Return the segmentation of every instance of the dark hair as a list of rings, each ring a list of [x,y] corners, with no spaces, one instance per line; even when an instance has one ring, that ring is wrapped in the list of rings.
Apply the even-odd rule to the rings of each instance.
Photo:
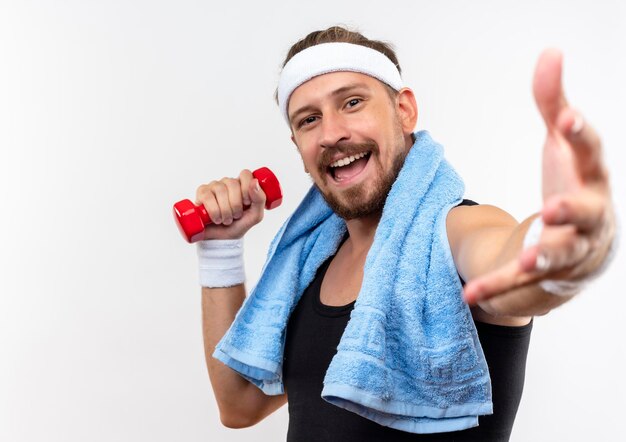
[[[300,52],[308,48],[319,44],[336,42],[356,44],[364,46],[375,50],[385,55],[396,67],[401,74],[401,68],[394,50],[391,44],[383,41],[369,39],[357,31],[352,31],[340,26],[333,26],[326,29],[312,32],[291,46],[282,65],[283,69],[292,57]],[[386,86],[392,96],[395,96],[396,92],[393,88]],[[278,101],[276,91],[275,96],[276,101]]]

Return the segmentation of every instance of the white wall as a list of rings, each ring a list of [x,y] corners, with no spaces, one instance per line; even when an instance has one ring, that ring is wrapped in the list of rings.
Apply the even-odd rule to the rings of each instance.
[[[251,430],[222,429],[203,361],[195,250],[180,239],[170,214],[172,202],[194,195],[198,184],[262,165],[271,166],[282,180],[286,201],[247,236],[248,281],[256,282],[270,238],[310,186],[272,98],[280,64],[290,44],[312,30],[339,23],[356,26],[368,36],[395,42],[408,84],[413,85],[420,107],[420,126],[446,145],[447,156],[465,178],[468,198],[500,206],[520,220],[540,207],[540,153],[544,131],[530,92],[534,63],[542,48],[555,45],[565,52],[565,85],[570,99],[601,132],[621,218],[626,220],[623,122],[626,99],[626,8],[623,1],[350,1],[284,2],[118,1],[1,1],[0,8],[0,266],[0,441],[203,441],[284,440],[288,416],[285,407]],[[603,279],[578,299],[536,321],[528,363],[526,386],[512,441],[615,440],[621,432],[626,391],[622,378],[624,356],[623,253]]]

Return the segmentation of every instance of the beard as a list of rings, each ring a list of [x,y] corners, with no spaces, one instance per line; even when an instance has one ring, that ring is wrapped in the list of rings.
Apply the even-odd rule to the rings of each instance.
[[[381,172],[374,182],[365,182],[354,185],[342,191],[339,195],[323,189],[318,183],[314,183],[327,203],[338,216],[345,220],[350,220],[376,214],[381,213],[392,186],[396,180],[409,151],[404,146],[404,139],[400,136],[395,143],[402,143],[395,146],[397,152],[392,161],[391,169],[385,171],[380,161],[380,150],[377,144],[372,140],[362,143],[342,143],[324,151],[320,159],[318,166],[323,185],[327,184],[328,179],[327,170],[330,159],[337,151],[350,155],[367,151],[371,152],[367,162],[376,162],[377,166]]]

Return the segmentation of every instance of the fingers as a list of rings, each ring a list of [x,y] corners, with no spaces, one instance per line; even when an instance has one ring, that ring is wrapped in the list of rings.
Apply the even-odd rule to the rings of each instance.
[[[531,282],[537,278],[531,273],[524,272],[520,264],[520,260],[513,260],[496,270],[466,283],[463,293],[463,298],[468,304],[472,305]]]
[[[546,277],[554,279],[559,279],[565,271],[569,272],[583,261],[588,254],[590,249],[590,241],[588,236],[579,234],[574,226],[570,225],[557,226],[545,227],[540,243],[536,246],[530,248],[520,256],[520,262],[521,266],[524,271],[533,272],[542,277]]]
[[[559,131],[573,148],[577,161],[577,165],[583,179],[598,179],[607,182],[606,171],[601,160],[601,141],[595,130],[585,121],[580,113],[570,108],[566,99],[562,83],[562,69],[563,57],[560,51],[556,49],[547,49],[542,52],[536,66],[533,82],[533,91],[538,108],[549,131]]]
[[[258,185],[258,180],[254,179],[252,173],[246,169],[241,172],[238,178],[224,178],[199,187],[197,191],[196,204],[204,205],[213,224],[229,226],[235,221],[241,219],[245,216],[248,220],[252,218],[257,222],[262,218],[262,213],[265,202],[265,195]],[[251,210],[256,213],[247,214]]]
[[[243,169],[239,176],[239,179],[241,186],[242,199],[244,206],[251,206],[250,189],[250,183],[254,178],[251,171],[247,169]]]
[[[562,86],[562,53],[556,49],[547,49],[542,52],[536,65],[533,83],[533,91],[538,108],[549,130],[557,124],[557,118],[561,110],[565,108],[567,104]]]
[[[575,227],[569,226],[553,226],[545,227],[541,237],[540,243],[522,251],[518,258],[510,261],[497,269],[470,281],[464,287],[464,300],[470,304],[474,304],[527,285],[536,283],[543,279],[558,279],[581,263],[589,253],[590,243],[588,237],[577,233]]]
[[[570,224],[575,226],[580,232],[592,232],[602,226],[606,216],[608,198],[600,192],[585,188],[577,193],[569,194],[556,195],[547,200],[542,209],[542,218],[545,224],[550,225],[559,225]]]
[[[266,200],[266,196],[261,188],[257,179],[255,179],[250,182],[249,189],[248,189],[251,201],[251,205],[250,209],[255,211],[259,211],[263,213]]]
[[[557,121],[557,128],[561,132],[571,145],[577,160],[577,165],[583,178],[587,180],[602,180],[606,181],[606,171],[602,163],[602,156],[601,141],[599,136],[592,126],[586,122],[581,113],[571,108],[565,108],[559,113]]]
[[[222,224],[223,220],[230,218],[232,221],[232,209],[229,201],[227,185],[221,180],[219,181],[213,181],[208,184],[200,186],[197,191],[196,200],[196,204],[204,205],[213,224]]]

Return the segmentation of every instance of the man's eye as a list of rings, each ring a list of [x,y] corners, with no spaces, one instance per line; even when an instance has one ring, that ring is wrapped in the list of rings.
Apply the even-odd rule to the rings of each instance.
[[[315,116],[311,116],[307,117],[302,120],[301,121],[299,125],[301,127],[312,123],[315,122],[316,118]]]
[[[353,107],[359,104],[362,100],[357,98],[353,98],[348,101],[346,105],[348,107]]]

